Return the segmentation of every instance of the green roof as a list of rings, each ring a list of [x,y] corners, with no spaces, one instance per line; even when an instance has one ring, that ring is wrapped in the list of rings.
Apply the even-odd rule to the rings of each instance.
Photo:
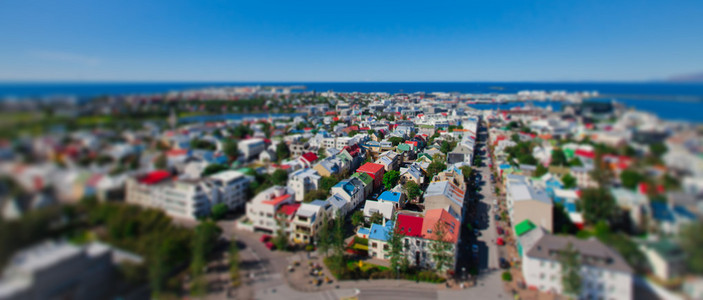
[[[357,177],[360,180],[366,185],[368,185],[372,183],[373,181],[373,179],[369,174],[365,173],[355,173],[351,176],[353,177]]]
[[[406,144],[399,144],[397,147],[398,150],[405,151],[410,151],[410,145]]]
[[[536,225],[532,223],[529,219],[527,219],[514,226],[516,227],[515,228],[515,232],[517,236],[521,236],[526,233],[535,228],[536,228]]]

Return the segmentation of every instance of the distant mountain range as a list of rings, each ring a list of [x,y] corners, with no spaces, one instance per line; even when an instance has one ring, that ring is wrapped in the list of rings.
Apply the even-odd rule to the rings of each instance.
[[[703,82],[703,72],[699,72],[701,73],[686,74],[682,75],[678,75],[667,78],[666,81],[673,82]]]

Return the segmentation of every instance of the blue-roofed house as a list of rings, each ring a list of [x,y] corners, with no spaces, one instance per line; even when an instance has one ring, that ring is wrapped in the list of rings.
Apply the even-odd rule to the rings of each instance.
[[[380,202],[388,202],[394,204],[397,210],[398,209],[402,208],[404,205],[404,194],[397,192],[390,191],[386,191],[380,194],[377,200]]]
[[[370,230],[370,228],[362,227],[361,227],[357,230],[356,235],[356,236],[367,239],[369,238]]]
[[[385,259],[389,259],[389,253],[390,247],[387,243],[388,238],[390,233],[393,229],[393,221],[389,221],[384,225],[376,224],[372,224],[370,228],[369,239],[368,252],[370,257],[374,258]]]
[[[333,194],[337,194],[347,202],[349,203],[349,208],[352,209],[356,207],[364,201],[365,195],[365,186],[362,181],[355,177],[350,177],[339,182],[329,191]]]
[[[696,215],[691,212],[683,206],[673,206],[663,202],[651,202],[650,205],[652,217],[657,223],[661,232],[668,234],[678,234],[682,226],[689,224],[697,219]]]

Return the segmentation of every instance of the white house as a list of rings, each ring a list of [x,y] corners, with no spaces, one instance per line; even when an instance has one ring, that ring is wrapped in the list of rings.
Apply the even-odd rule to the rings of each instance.
[[[251,222],[253,230],[257,230],[269,233],[273,233],[278,229],[279,225],[276,220],[276,214],[279,208],[285,204],[290,204],[295,202],[294,191],[288,187],[280,186],[273,186],[257,194],[250,202],[246,203],[246,213],[247,219]]]
[[[299,202],[303,200],[305,195],[310,191],[318,189],[320,183],[321,177],[316,170],[308,168],[304,169],[301,169],[290,174],[288,180],[288,187],[294,190],[295,196],[295,200]]]

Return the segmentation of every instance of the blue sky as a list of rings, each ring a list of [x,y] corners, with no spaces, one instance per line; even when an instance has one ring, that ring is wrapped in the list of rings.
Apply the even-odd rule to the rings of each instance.
[[[418,1],[247,1],[203,0],[199,1],[67,0],[5,0],[0,3],[0,80],[123,81],[507,81],[649,80],[703,71],[703,3],[699,0],[683,1]]]

